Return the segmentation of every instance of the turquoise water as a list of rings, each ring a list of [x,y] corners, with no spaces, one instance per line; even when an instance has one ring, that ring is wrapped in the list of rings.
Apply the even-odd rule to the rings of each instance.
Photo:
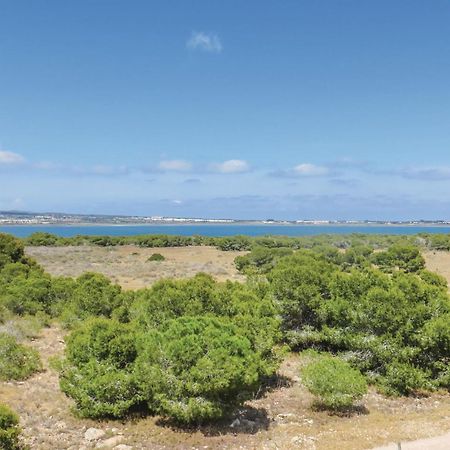
[[[450,226],[404,226],[372,225],[289,225],[253,224],[188,224],[184,225],[135,225],[131,226],[123,225],[86,225],[82,226],[60,225],[22,225],[0,226],[0,231],[12,234],[18,237],[25,237],[34,232],[43,231],[66,237],[77,235],[104,235],[119,236],[145,234],[159,234],[182,235],[223,236],[242,235],[253,236],[272,235],[295,236],[309,236],[323,234],[349,234],[353,233],[410,235],[423,232],[428,233],[450,233]]]

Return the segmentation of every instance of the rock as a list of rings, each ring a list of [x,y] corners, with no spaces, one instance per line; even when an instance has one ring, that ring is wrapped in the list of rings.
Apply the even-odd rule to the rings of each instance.
[[[115,447],[114,446],[114,450],[132,450],[133,447],[128,445],[122,444],[119,445]]]
[[[113,436],[104,440],[100,441],[96,444],[95,448],[112,448],[117,446],[123,441],[124,437],[123,435],[116,435],[118,436]]]
[[[105,435],[105,431],[98,429],[94,428],[91,428],[87,429],[84,435],[84,438],[89,441],[92,441],[97,440],[101,438]]]
[[[245,428],[253,430],[254,429],[257,427],[257,423],[254,421],[246,419],[241,419],[241,423]]]
[[[67,427],[66,423],[62,421],[58,421],[55,425],[55,428],[61,430],[66,428]]]
[[[117,435],[119,436],[114,436],[107,439],[103,441],[101,441],[97,443],[95,448],[111,448],[117,446],[124,438],[123,436]]]
[[[240,421],[237,417],[230,425],[231,428],[234,428],[239,426],[241,422]]]

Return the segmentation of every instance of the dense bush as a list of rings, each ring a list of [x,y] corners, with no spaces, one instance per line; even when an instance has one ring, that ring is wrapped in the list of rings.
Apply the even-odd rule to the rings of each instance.
[[[122,305],[126,300],[126,295],[122,294],[121,288],[117,285],[111,283],[110,279],[101,274],[95,273],[85,273],[76,279],[75,283],[71,288],[71,293],[67,303],[63,309],[61,315],[64,324],[68,327],[72,327],[78,322],[89,317],[111,317],[114,310]]]
[[[373,261],[384,270],[389,271],[396,269],[400,269],[406,272],[417,272],[425,268],[425,261],[417,247],[412,245],[405,245],[400,243],[390,247],[388,250],[374,254]]]
[[[260,385],[262,375],[267,373],[264,360],[259,353],[254,351],[251,343],[242,331],[229,320],[209,317],[183,317],[168,322],[163,331],[148,333],[143,339],[141,352],[136,363],[136,375],[151,409],[163,415],[185,423],[196,423],[219,418],[250,397]]]
[[[283,258],[268,275],[270,286],[281,313],[283,330],[288,341],[294,349],[314,348],[335,353],[342,353],[352,365],[359,368],[371,382],[375,382],[390,394],[407,394],[438,385],[446,388],[450,377],[448,369],[450,333],[446,318],[450,311],[450,302],[445,281],[440,277],[422,269],[422,260],[415,248],[394,247],[384,252],[390,256],[382,271],[377,268],[356,260],[343,270],[342,261],[335,258],[327,259],[325,252],[301,251],[290,257]],[[413,381],[407,385],[407,375],[408,371]]]
[[[235,262],[236,267],[240,272],[248,274],[257,273],[266,273],[274,267],[277,261],[281,258],[292,254],[293,250],[292,249],[283,247],[279,248],[255,247],[249,254],[236,257]]]
[[[20,450],[24,448],[19,441],[20,430],[19,425],[19,419],[17,415],[8,407],[0,402],[0,448],[3,450]]]
[[[39,354],[33,349],[21,344],[17,343],[16,339],[5,333],[0,333],[0,380],[8,381],[9,380],[22,380],[27,378],[35,372],[41,369],[41,364]]]
[[[63,364],[60,376],[60,382],[61,390],[74,399],[79,415],[86,417],[123,417],[131,407],[137,404],[141,399],[141,394],[133,374],[134,363],[137,353],[135,344],[136,336],[132,326],[104,318],[95,318],[86,321],[82,326],[72,332],[67,339],[66,358]]]
[[[148,261],[164,261],[165,259],[165,258],[162,254],[158,253],[153,253],[148,259]]]
[[[346,362],[336,357],[324,354],[313,354],[313,361],[308,364],[301,372],[303,382],[310,392],[316,396],[325,407],[332,409],[349,408],[355,401],[360,399],[367,391],[367,385],[364,376],[357,370],[353,368]]]
[[[67,339],[66,358],[62,365],[60,380],[61,390],[74,399],[79,414],[86,417],[123,417],[133,408],[145,401],[150,411],[187,423],[197,422],[220,417],[244,401],[257,389],[263,377],[272,374],[276,367],[265,346],[251,341],[252,332],[242,329],[229,318],[199,317],[183,317],[165,322],[161,330],[144,330],[131,324],[122,324],[114,320],[103,318],[90,319],[71,333]]]
[[[24,249],[23,245],[21,241],[8,234],[0,233],[0,270],[5,264],[11,263],[20,262],[25,259],[24,253]]]

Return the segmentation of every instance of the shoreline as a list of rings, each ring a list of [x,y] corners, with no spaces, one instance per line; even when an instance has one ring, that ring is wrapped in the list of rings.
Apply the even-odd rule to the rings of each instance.
[[[170,227],[177,226],[231,226],[264,226],[271,227],[275,226],[296,227],[365,227],[369,228],[376,227],[390,227],[394,228],[399,227],[421,228],[426,227],[446,228],[450,227],[450,223],[446,224],[442,223],[388,223],[366,223],[362,222],[352,223],[288,223],[282,222],[270,223],[254,221],[243,221],[241,222],[175,222],[137,223],[133,222],[129,223],[120,223],[100,222],[96,223],[88,222],[64,223],[0,223],[0,227],[93,227],[157,227],[166,226]]]

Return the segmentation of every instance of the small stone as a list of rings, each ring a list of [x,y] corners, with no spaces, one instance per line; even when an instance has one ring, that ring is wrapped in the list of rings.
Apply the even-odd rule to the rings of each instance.
[[[103,441],[99,442],[96,444],[96,448],[111,448],[117,446],[124,438],[123,436],[117,435],[119,436],[114,436]]]
[[[66,423],[62,421],[58,421],[55,425],[55,428],[61,430],[66,428],[67,427]]]
[[[97,440],[101,438],[105,435],[105,431],[98,429],[94,428],[91,428],[87,429],[84,435],[84,438],[89,441],[92,441]]]
[[[239,426],[241,422],[240,421],[237,417],[230,425],[231,428],[234,428]]]
[[[107,439],[103,440],[105,441],[97,442],[96,448],[111,448],[116,446],[122,442],[123,440],[123,436],[114,436]]]

